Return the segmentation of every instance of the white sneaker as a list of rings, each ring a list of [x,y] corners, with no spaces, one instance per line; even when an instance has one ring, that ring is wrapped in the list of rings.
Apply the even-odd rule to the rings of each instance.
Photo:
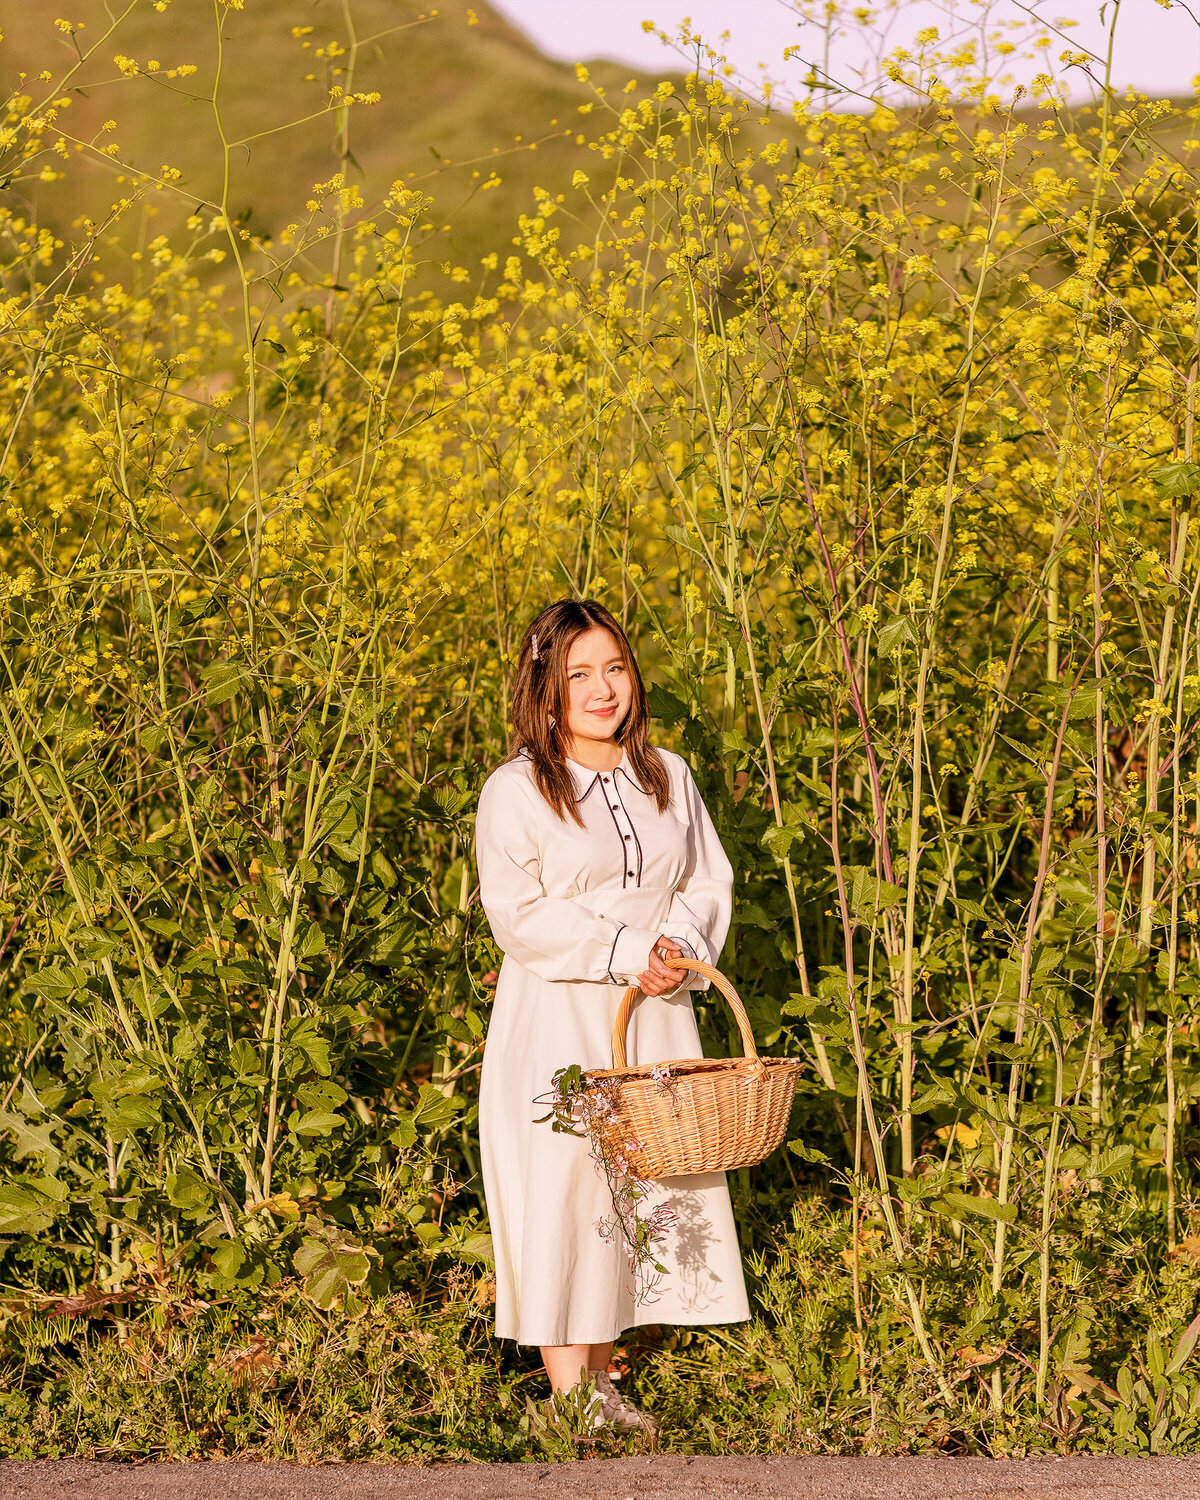
[[[608,1372],[598,1372],[595,1376],[595,1390],[602,1403],[602,1422],[628,1432],[640,1432],[652,1438],[657,1435],[657,1424],[652,1417],[625,1400],[614,1386]]]

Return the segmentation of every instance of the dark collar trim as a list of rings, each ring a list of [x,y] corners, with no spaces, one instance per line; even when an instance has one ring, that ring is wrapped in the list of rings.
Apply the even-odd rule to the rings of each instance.
[[[622,774],[627,782],[636,790],[643,795],[650,795],[646,790],[622,764],[615,769]]]
[[[575,798],[577,804],[582,803],[601,779],[604,773],[594,772],[591,779],[583,789],[579,790],[580,773],[586,774],[587,768],[577,767],[572,763],[568,763],[568,772],[576,789]],[[644,796],[650,795],[624,765],[618,765],[611,774],[615,782],[617,773],[621,773],[626,781],[636,790]],[[532,763],[532,757],[526,748],[522,748],[516,756]]]

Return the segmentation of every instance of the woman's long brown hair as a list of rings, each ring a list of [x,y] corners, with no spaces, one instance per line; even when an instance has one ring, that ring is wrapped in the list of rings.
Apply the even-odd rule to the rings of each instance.
[[[537,788],[562,820],[569,816],[582,826],[566,754],[569,746],[567,669],[570,649],[578,637],[599,626],[613,637],[632,685],[630,708],[614,737],[623,748],[638,784],[653,797],[661,813],[669,803],[669,780],[663,760],[647,739],[649,712],[645,687],[628,638],[612,614],[596,601],[562,600],[543,610],[529,626],[522,641],[512,691],[511,715],[514,732],[512,758],[524,752],[530,759]]]

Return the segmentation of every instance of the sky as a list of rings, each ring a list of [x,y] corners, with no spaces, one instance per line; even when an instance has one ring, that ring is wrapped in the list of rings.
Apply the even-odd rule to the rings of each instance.
[[[784,97],[795,97],[807,62],[823,60],[824,42],[819,25],[798,22],[798,10],[824,8],[797,0],[492,0],[493,4],[549,54],[572,62],[603,56],[646,70],[678,71],[681,61],[657,36],[643,31],[644,19],[673,34],[687,16],[706,39],[715,42],[725,30],[730,36],[721,49],[743,79],[757,79],[764,61]],[[1027,81],[1044,68],[1047,55],[1074,100],[1094,96],[1094,84],[1077,69],[1064,69],[1058,58],[1066,48],[1103,55],[1114,14],[1113,0],[925,0],[875,0],[871,7],[887,27],[887,49],[911,43],[922,27],[938,26],[942,40],[978,31],[980,15],[986,11],[989,34],[1012,26],[1012,39],[1046,37],[1050,45],[1038,57],[1023,44],[1007,63],[1016,81]],[[1200,69],[1200,0],[1174,0],[1167,8],[1157,0],[1118,0],[1112,81],[1159,96],[1188,94]],[[853,23],[832,39],[829,74],[842,83],[869,67],[869,53]],[[1062,18],[1078,22],[1060,36],[1050,28]],[[799,44],[801,59],[783,60],[784,49]]]

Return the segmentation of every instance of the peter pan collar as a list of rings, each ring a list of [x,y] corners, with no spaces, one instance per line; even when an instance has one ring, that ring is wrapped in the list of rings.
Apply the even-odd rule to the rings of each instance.
[[[601,772],[583,766],[568,757],[566,763],[574,785],[577,802],[582,802],[597,784],[609,779],[618,784],[621,778],[644,795],[647,795],[632,771],[627,755],[623,751],[621,760],[616,768],[611,772]]]
[[[585,767],[568,757],[564,759],[574,787],[577,802],[581,802],[604,777],[611,777],[615,782],[619,775],[629,785],[644,795],[649,795],[642,786],[633,772],[626,753],[622,750],[622,759],[613,772],[601,772]],[[531,759],[527,748],[522,748],[518,753],[518,758]]]

